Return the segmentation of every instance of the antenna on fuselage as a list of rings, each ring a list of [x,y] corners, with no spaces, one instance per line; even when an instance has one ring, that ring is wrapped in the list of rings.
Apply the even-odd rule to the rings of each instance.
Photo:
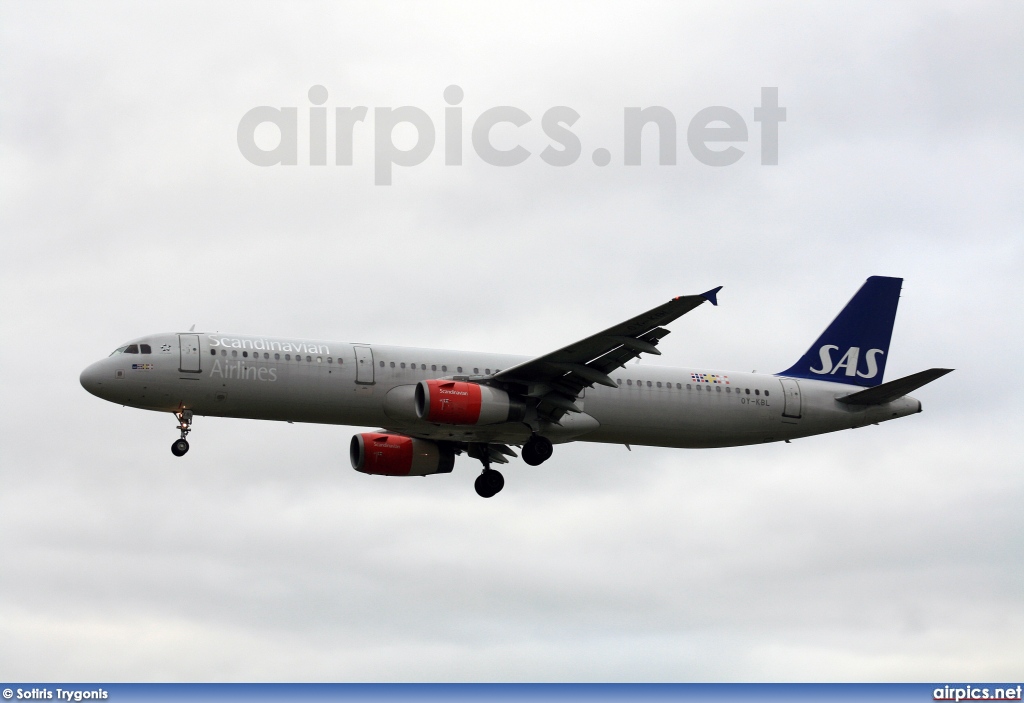
[[[190,327],[189,332],[194,332],[195,324],[194,324]]]

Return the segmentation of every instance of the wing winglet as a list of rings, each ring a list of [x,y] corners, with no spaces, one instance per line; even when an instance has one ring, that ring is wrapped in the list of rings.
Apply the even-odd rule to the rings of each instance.
[[[717,293],[721,290],[723,286],[720,286],[699,295],[709,302],[711,302],[713,306],[717,306]]]

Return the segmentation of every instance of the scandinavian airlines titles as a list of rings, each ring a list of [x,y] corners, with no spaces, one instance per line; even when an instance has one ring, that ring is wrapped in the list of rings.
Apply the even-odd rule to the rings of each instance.
[[[222,347],[240,349],[248,349],[274,351],[311,353],[320,354],[331,354],[330,349],[327,345],[304,342],[292,342],[262,339],[249,339],[222,337],[214,335],[207,335],[211,347]]]
[[[273,382],[277,381],[277,368],[261,366],[257,366],[240,361],[233,362],[225,361],[222,366],[220,359],[216,359],[210,371],[210,377],[217,376],[228,379],[251,380]]]

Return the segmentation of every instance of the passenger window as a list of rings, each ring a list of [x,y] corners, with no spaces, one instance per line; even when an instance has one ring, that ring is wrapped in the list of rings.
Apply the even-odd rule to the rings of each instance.
[[[306,361],[309,362],[313,361],[312,360],[310,356],[308,354],[306,357]]]
[[[720,386],[715,386],[715,390],[720,393],[722,391],[722,387]]]
[[[247,351],[243,351],[242,354],[243,357],[246,358],[248,357],[248,353]]]
[[[316,359],[317,359],[317,363],[322,363],[323,361],[323,357],[319,356],[317,356]]]
[[[432,371],[436,371],[437,370],[437,366],[435,365],[431,365],[431,369]]]
[[[676,388],[681,390],[682,388],[682,387],[681,383],[676,383]]]
[[[447,367],[446,365],[442,365],[442,372],[447,372]]]
[[[227,354],[227,351],[223,349],[221,351],[221,355],[224,356],[228,355]]]
[[[421,370],[426,370],[426,366],[425,364],[421,364]]]
[[[647,387],[652,387],[652,383],[651,381],[647,381],[646,383]]]
[[[750,390],[748,387],[747,389],[743,389],[745,390],[745,394],[748,395],[750,394]]]
[[[384,361],[380,361],[379,364],[381,368],[383,368],[385,367],[385,363]]]
[[[701,391],[702,389],[703,388],[699,385],[697,385],[696,388],[697,391]]]
[[[731,389],[730,387],[726,387],[726,391],[727,393],[731,393]]]
[[[265,359],[269,359],[269,353],[265,352],[264,352],[263,357]]]
[[[633,385],[633,381],[631,379],[627,379],[627,384],[628,386],[632,386]]]
[[[125,347],[124,353],[129,354],[135,354],[139,353],[137,344],[132,344]]]
[[[657,387],[660,388],[662,387],[662,382],[657,382]]]
[[[460,366],[456,368],[458,373],[462,373],[463,371],[463,367]]]
[[[705,387],[708,392],[712,391],[711,390],[711,386],[709,385],[708,385]]]
[[[616,379],[616,383],[621,386],[622,384],[622,380],[620,379]]]
[[[390,368],[395,368],[396,365],[395,362],[390,362]]]
[[[755,395],[760,395],[760,390],[758,389],[755,390]]]
[[[237,350],[232,350],[231,354],[233,357],[237,357],[238,355],[238,354]]]
[[[148,344],[142,344],[141,343],[140,348],[142,354],[150,354],[152,353],[151,346]]]
[[[485,368],[485,373],[489,375],[491,372],[489,368]]]
[[[474,367],[473,373],[475,374],[479,374],[479,368]]]
[[[274,357],[276,361],[277,360],[280,360],[280,355],[279,353],[275,353]]]
[[[285,354],[285,360],[290,362],[291,358],[290,354]]]
[[[333,362],[332,357],[327,357],[327,363],[332,364]],[[382,365],[383,367],[383,362]]]
[[[401,362],[400,367],[401,369],[405,369],[406,368],[406,364],[405,362]]]
[[[686,384],[686,389],[688,390],[692,390],[691,384]]]
[[[210,351],[211,355],[216,355],[216,351],[215,349],[211,349]]]
[[[769,396],[769,392],[767,389],[764,393],[765,396]]]

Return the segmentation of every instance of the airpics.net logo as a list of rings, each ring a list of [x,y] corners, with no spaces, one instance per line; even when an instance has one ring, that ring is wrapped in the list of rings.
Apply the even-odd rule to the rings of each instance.
[[[408,105],[397,107],[374,107],[372,117],[374,184],[391,186],[395,167],[411,168],[424,163],[433,153],[438,140],[435,123],[423,108]],[[237,145],[244,159],[259,167],[299,165],[299,107],[253,107],[242,116],[237,128]],[[686,145],[691,156],[703,165],[722,168],[736,163],[747,153],[739,146],[748,142],[748,125],[741,112],[726,106],[708,106],[694,113],[685,129]],[[677,121],[674,114],[664,106],[623,107],[622,124],[622,165],[641,166],[643,138],[657,138],[658,165],[673,166],[677,163]],[[520,143],[500,149],[492,141],[492,131],[500,125],[511,125],[516,134],[531,128],[533,117],[521,108],[507,105],[492,107],[475,116],[469,129],[472,149],[479,161],[498,167],[518,166],[535,155]],[[567,167],[577,163],[583,153],[583,143],[571,129],[582,117],[574,108],[562,105],[548,108],[540,118],[540,129],[550,142],[537,156],[548,166]],[[786,121],[786,108],[778,105],[778,87],[761,87],[759,105],[753,107],[752,118],[760,127],[760,165],[770,166],[779,164],[779,124]],[[465,116],[461,106],[465,92],[456,84],[444,89],[443,148],[445,165],[455,167],[464,164]],[[334,166],[353,166],[356,129],[370,129],[368,106],[341,106],[333,108]],[[320,84],[308,89],[308,166],[328,165],[328,90]],[[257,133],[265,124],[277,129],[277,144],[270,149],[258,143]],[[600,167],[610,166],[613,156],[609,148],[597,147],[590,152],[591,162]],[[415,131],[415,139],[409,148],[400,148],[395,139],[397,131]]]

